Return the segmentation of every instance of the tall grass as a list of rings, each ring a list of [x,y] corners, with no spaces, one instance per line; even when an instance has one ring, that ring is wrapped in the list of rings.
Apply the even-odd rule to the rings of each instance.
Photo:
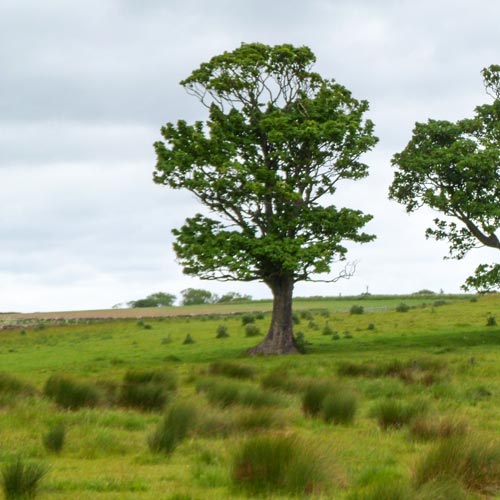
[[[179,444],[185,439],[189,432],[194,430],[197,418],[197,411],[194,406],[186,403],[179,403],[172,406],[166,415],[157,427],[155,431],[149,436],[148,441],[149,448],[153,452],[161,452],[167,454],[172,453]]]
[[[234,484],[238,489],[242,489],[251,495],[257,495],[278,493],[304,496],[318,490],[324,481],[324,476],[321,463],[311,449],[293,437],[280,435],[267,435],[249,438],[237,452],[233,460],[232,475]]]
[[[102,393],[96,386],[91,383],[78,381],[66,375],[52,375],[46,382],[44,389],[44,394],[55,402],[60,406],[66,409],[76,410],[82,407],[93,407],[100,403],[102,399]]]
[[[37,463],[27,461],[19,457],[5,464],[2,468],[2,487],[4,494],[6,500],[17,500],[32,499],[36,497],[38,492],[41,480],[48,473],[48,468],[44,465]]]
[[[426,484],[442,480],[453,479],[463,484],[465,488],[487,495],[496,495],[500,490],[500,444],[492,441],[486,442],[476,437],[470,437],[466,439],[457,438],[442,441],[429,451],[418,463],[415,472],[415,483],[418,489]]]
[[[420,401],[409,403],[391,399],[387,399],[377,403],[371,410],[371,416],[376,418],[381,428],[385,429],[394,428],[400,428],[410,423],[418,416],[424,414],[427,408],[426,404]]]

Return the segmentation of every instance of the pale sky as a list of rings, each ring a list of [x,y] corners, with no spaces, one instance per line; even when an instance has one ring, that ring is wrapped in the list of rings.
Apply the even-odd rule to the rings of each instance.
[[[194,0],[0,0],[0,311],[38,311],[106,308],[162,290],[177,295],[187,287],[205,288],[217,293],[236,291],[260,298],[271,297],[264,284],[205,282],[183,275],[172,249],[172,229],[201,209],[189,193],[171,190],[151,182],[155,159],[152,143],[160,138],[159,128],[168,121],[205,119],[207,111],[177,83],[212,56],[245,43],[308,45],[317,56],[316,71],[345,85],[359,99],[368,99],[380,144],[363,159],[371,166],[369,178],[340,186],[335,203],[375,215],[367,230],[378,235],[374,243],[350,246],[349,260],[358,262],[356,276],[333,284],[297,284],[296,295],[328,295],[370,293],[410,293],[425,288],[455,293],[480,262],[495,263],[496,252],[477,249],[462,262],[443,260],[448,246],[425,238],[424,231],[436,214],[426,210],[407,216],[403,207],[386,199],[393,172],[389,160],[408,143],[414,123],[432,118],[454,120],[472,115],[475,106],[487,102],[479,70],[500,60],[500,2],[448,0],[393,1],[371,0],[278,0],[274,1]]]

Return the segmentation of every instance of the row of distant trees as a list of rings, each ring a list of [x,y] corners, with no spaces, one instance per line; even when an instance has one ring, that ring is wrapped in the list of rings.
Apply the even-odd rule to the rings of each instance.
[[[220,296],[207,290],[201,289],[189,288],[181,291],[181,305],[196,305],[221,303],[234,303],[252,300],[251,295],[240,294],[236,292],[228,292]],[[173,306],[177,300],[177,296],[173,294],[162,292],[156,292],[144,298],[127,302],[126,306],[130,308],[159,307]],[[121,307],[120,304],[114,307]]]

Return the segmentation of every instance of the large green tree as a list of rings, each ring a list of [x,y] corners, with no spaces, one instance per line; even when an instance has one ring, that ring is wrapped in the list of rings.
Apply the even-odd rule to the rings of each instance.
[[[412,212],[425,205],[441,213],[444,217],[434,218],[434,226],[427,229],[426,236],[449,241],[449,257],[461,259],[473,248],[483,246],[500,249],[500,243],[497,233],[500,226],[500,66],[494,65],[482,70],[486,91],[493,98],[493,102],[478,106],[473,117],[455,122],[440,120],[430,120],[426,123],[416,123],[412,138],[404,150],[393,157],[392,163],[397,169],[390,190],[390,197],[405,205],[408,212]],[[463,288],[486,290],[500,287],[500,264],[483,264],[476,269],[475,275],[468,278]]]
[[[369,103],[354,99],[346,88],[311,71],[316,58],[309,48],[287,45],[268,46],[254,42],[214,57],[180,83],[208,109],[207,121],[167,123],[161,130],[164,140],[155,144],[157,159],[154,181],[177,189],[188,189],[208,210],[210,216],[197,214],[173,232],[176,237],[174,248],[185,273],[207,279],[249,281],[258,279],[270,287],[274,298],[272,318],[267,337],[251,353],[295,353],[292,322],[292,299],[294,284],[302,280],[316,280],[318,274],[331,272],[332,264],[346,259],[345,241],[368,242],[374,238],[360,230],[372,217],[350,208],[338,208],[332,204],[338,183],[345,179],[359,179],[367,175],[367,167],[359,158],[376,144],[372,122],[363,118]],[[327,281],[334,281],[349,272],[345,268]]]

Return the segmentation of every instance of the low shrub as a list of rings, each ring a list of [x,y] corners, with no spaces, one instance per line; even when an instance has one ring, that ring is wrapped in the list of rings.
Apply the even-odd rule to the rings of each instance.
[[[416,488],[420,488],[424,485],[445,479],[453,479],[459,482],[467,489],[487,495],[494,495],[500,491],[500,444],[489,441],[485,442],[480,439],[467,439],[456,438],[442,441],[428,452],[416,466],[415,477]]]
[[[228,329],[226,325],[225,325],[222,324],[218,326],[216,330],[216,338],[218,339],[225,338],[229,337]]]
[[[423,414],[426,410],[426,405],[421,402],[418,402],[410,404],[391,399],[387,399],[378,403],[372,408],[371,415],[372,417],[376,418],[381,428],[385,429],[392,428],[400,428],[409,423],[418,416]]]
[[[46,382],[44,389],[44,394],[60,406],[66,409],[75,410],[84,407],[93,407],[99,404],[102,400],[102,395],[99,389],[93,384],[86,382],[77,381],[65,375],[56,375],[51,376]]]
[[[42,440],[44,446],[47,451],[54,453],[60,453],[64,447],[66,432],[66,428],[61,422],[49,428],[49,430],[43,435]]]
[[[302,496],[313,493],[320,488],[324,480],[321,463],[308,447],[294,437],[281,435],[252,437],[243,444],[234,457],[232,469],[232,477],[235,488],[242,489],[251,495],[274,494],[284,494]]]
[[[195,407],[185,403],[179,403],[169,409],[167,414],[157,427],[154,433],[149,436],[148,441],[148,446],[152,452],[159,452],[167,454],[172,453],[179,444],[186,438],[190,431],[194,430],[197,419],[197,412]]]
[[[37,496],[40,482],[49,470],[46,466],[38,463],[26,461],[19,457],[3,465],[1,473],[2,475],[2,487],[4,494],[6,500],[34,499]]]
[[[261,335],[261,333],[260,329],[257,324],[252,323],[248,323],[245,327],[245,336],[248,337],[253,337]]]
[[[332,335],[334,332],[332,328],[330,327],[328,321],[324,326],[322,332],[323,335]]]
[[[402,313],[407,312],[410,310],[410,306],[404,303],[400,303],[395,309],[396,312],[400,312]]]
[[[241,321],[243,326],[250,324],[255,323],[256,319],[255,315],[253,314],[243,314],[241,317]]]
[[[353,305],[350,309],[350,311],[349,311],[351,315],[359,315],[364,313],[364,307],[360,305]]]
[[[209,373],[213,375],[220,375],[232,378],[243,379],[252,379],[256,377],[257,371],[255,367],[238,363],[221,361],[213,362],[209,367]]]
[[[341,388],[343,389],[338,389],[331,393],[326,395],[322,403],[322,416],[325,422],[332,422],[336,424],[342,424],[346,425],[352,423],[356,413],[358,402],[356,394],[350,390]]]

